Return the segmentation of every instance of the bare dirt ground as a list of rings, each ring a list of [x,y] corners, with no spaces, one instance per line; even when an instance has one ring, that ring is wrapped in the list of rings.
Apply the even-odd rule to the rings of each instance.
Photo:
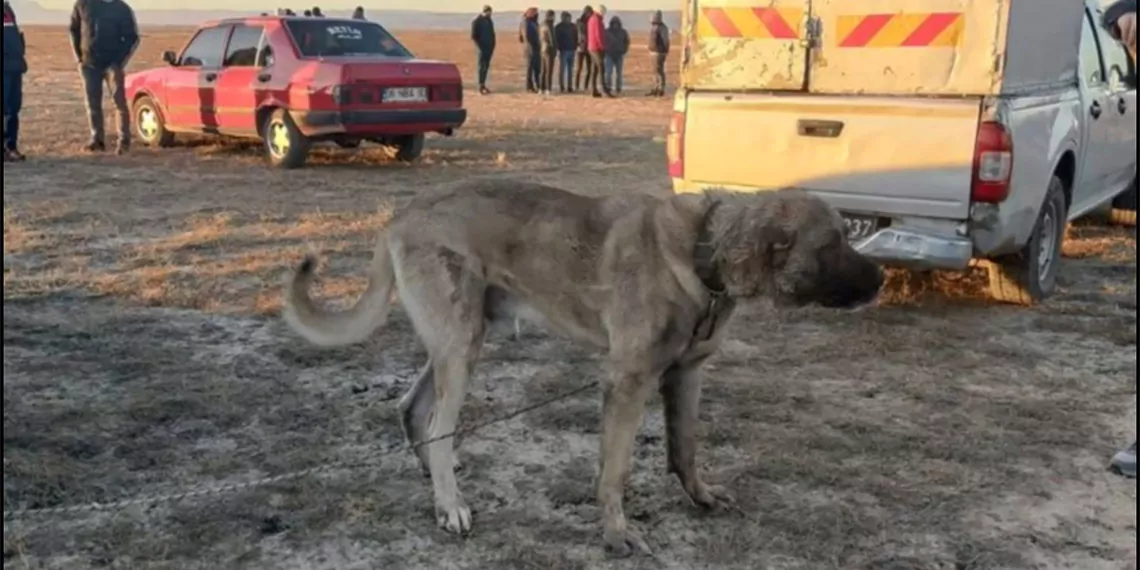
[[[577,570],[590,568],[771,569],[1136,569],[1136,485],[1104,472],[1107,457],[1136,436],[1136,247],[1134,231],[1087,226],[1073,229],[1056,299],[1032,309],[997,306],[963,295],[915,295],[913,280],[900,279],[892,302],[861,312],[745,310],[707,376],[702,456],[711,480],[732,487],[742,510],[718,515],[698,514],[665,471],[660,409],[654,406],[640,436],[627,510],[657,550],[657,558],[610,562],[601,551],[593,489],[600,399],[590,392],[463,439],[461,487],[476,510],[476,531],[463,541],[434,528],[429,487],[410,454],[397,454],[366,470],[341,471],[204,499],[5,527],[4,568],[444,568]],[[668,192],[662,138],[670,103],[639,98],[600,102],[578,96],[544,99],[520,93],[520,57],[508,41],[495,63],[491,97],[470,96],[471,123],[454,139],[432,138],[422,164],[398,165],[379,153],[318,150],[310,168],[285,174],[263,167],[256,146],[193,140],[166,151],[139,150],[126,157],[79,155],[85,134],[78,79],[61,29],[27,29],[31,56],[24,117],[26,164],[4,166],[4,508],[53,507],[239,481],[348,459],[401,441],[394,403],[424,358],[401,313],[367,345],[319,350],[291,335],[277,318],[281,280],[306,250],[326,253],[322,294],[338,301],[359,293],[372,239],[392,211],[413,195],[468,177],[524,177],[587,193]],[[464,422],[476,422],[581,385],[599,375],[598,357],[530,327],[519,342],[493,337],[464,409]],[[461,34],[402,34],[420,55],[456,60],[470,78],[474,57]],[[156,65],[161,50],[178,46],[185,33],[150,30],[133,67]],[[629,67],[631,94],[648,89],[648,63],[633,53]]]

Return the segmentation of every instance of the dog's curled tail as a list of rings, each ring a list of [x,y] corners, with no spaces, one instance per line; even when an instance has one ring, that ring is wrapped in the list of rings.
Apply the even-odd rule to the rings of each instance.
[[[319,346],[340,346],[363,341],[374,331],[385,323],[391,307],[391,295],[395,280],[387,239],[381,237],[375,250],[367,289],[352,307],[342,311],[326,311],[316,306],[308,293],[315,275],[317,260],[313,255],[308,255],[298,268],[287,285],[283,313],[284,318],[291,328],[307,340]]]

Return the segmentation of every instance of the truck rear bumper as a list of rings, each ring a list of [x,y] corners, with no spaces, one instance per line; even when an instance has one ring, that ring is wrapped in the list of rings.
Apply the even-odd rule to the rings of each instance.
[[[302,133],[310,137],[344,134],[351,134],[364,136],[377,135],[397,135],[447,131],[458,128],[465,123],[467,116],[466,109],[448,109],[416,110],[332,111],[294,111],[293,117]]]
[[[973,256],[973,244],[968,238],[941,236],[909,229],[897,228],[884,228],[854,246],[856,250],[874,261],[883,265],[902,267],[921,270],[961,270],[967,268]]]

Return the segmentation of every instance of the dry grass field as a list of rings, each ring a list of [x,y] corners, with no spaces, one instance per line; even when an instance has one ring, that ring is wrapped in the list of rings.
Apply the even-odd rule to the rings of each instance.
[[[992,305],[961,291],[970,287],[896,277],[890,303],[856,313],[747,307],[709,372],[703,411],[703,462],[712,480],[732,488],[741,509],[717,516],[697,513],[665,470],[661,409],[655,402],[640,436],[626,510],[656,549],[656,558],[610,561],[602,552],[593,490],[600,398],[590,392],[463,438],[460,485],[476,512],[475,533],[463,541],[435,529],[429,487],[410,453],[393,455],[374,465],[204,498],[80,516],[7,522],[4,534],[4,568],[536,569],[579,570],[598,568],[947,570],[1008,569],[1136,569],[1136,485],[1104,471],[1109,456],[1136,436],[1136,232],[1088,225],[1072,229],[1057,298],[1032,310]],[[313,348],[288,332],[278,317],[281,280],[307,250],[325,254],[321,293],[332,302],[359,293],[371,243],[390,213],[418,193],[469,177],[533,179],[585,193],[668,192],[662,141],[670,103],[633,96],[600,101],[578,96],[542,98],[521,93],[521,56],[506,44],[494,64],[492,97],[468,96],[471,121],[455,138],[430,138],[422,164],[398,165],[373,148],[355,152],[318,148],[309,168],[286,173],[264,168],[257,145],[191,140],[173,149],[91,157],[77,152],[86,135],[78,78],[62,29],[31,28],[23,138],[29,163],[4,166],[4,509],[61,506],[235,482],[344,460],[402,441],[394,404],[424,358],[402,313],[365,345],[333,350]],[[525,326],[520,341],[493,337],[474,378],[462,420],[468,425],[575,388],[599,376],[599,356]],[[401,37],[419,55],[456,61],[470,79],[475,58],[462,34],[406,33]],[[161,50],[179,46],[186,31],[147,30],[133,68],[157,65]],[[649,88],[648,61],[633,53],[627,70],[632,95]]]

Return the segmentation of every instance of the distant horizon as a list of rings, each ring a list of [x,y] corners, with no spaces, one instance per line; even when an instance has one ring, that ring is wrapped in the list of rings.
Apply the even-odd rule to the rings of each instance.
[[[476,14],[485,3],[491,5],[495,10],[509,13],[520,12],[539,3],[533,0],[507,0],[499,2],[484,0],[437,0],[431,8],[424,7],[422,2],[415,0],[396,0],[385,2],[383,7],[370,7],[368,2],[357,0],[279,0],[250,1],[234,0],[199,0],[191,6],[171,7],[169,0],[126,0],[134,9],[155,12],[172,12],[243,11],[258,12],[273,11],[279,7],[289,7],[295,10],[305,9],[318,4],[322,9],[340,11],[351,10],[358,6],[363,6],[366,12],[409,11],[440,14]],[[657,0],[612,0],[605,2],[592,2],[584,0],[580,4],[557,6],[555,10],[580,10],[584,5],[605,4],[611,11],[649,11],[653,10],[676,11],[682,9],[682,2],[661,2]],[[68,11],[74,4],[74,0],[23,0],[27,3],[34,3],[47,10],[58,11]],[[20,0],[13,0],[13,4],[21,4]]]

